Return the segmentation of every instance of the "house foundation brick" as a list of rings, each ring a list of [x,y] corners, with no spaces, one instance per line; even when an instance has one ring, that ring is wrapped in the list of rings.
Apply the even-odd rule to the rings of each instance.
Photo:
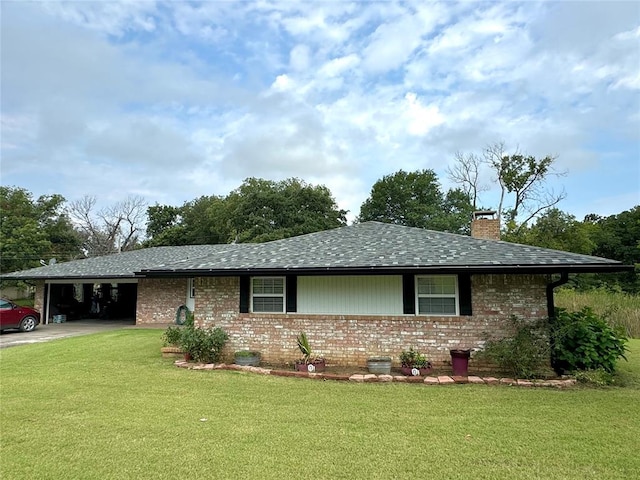
[[[373,356],[390,356],[398,367],[398,354],[411,347],[424,353],[436,368],[449,367],[451,349],[481,349],[487,337],[500,338],[509,334],[510,317],[514,315],[524,319],[536,320],[546,316],[546,288],[549,278],[545,275],[473,275],[472,280],[472,300],[473,316],[446,316],[442,317],[407,315],[383,316],[361,315],[325,315],[294,313],[281,314],[239,313],[240,282],[238,277],[205,277],[196,279],[195,320],[200,327],[219,326],[228,333],[227,355],[238,349],[260,350],[263,362],[277,364],[291,363],[300,357],[296,340],[299,332],[305,332],[315,353],[326,357],[328,365],[365,367],[367,358]],[[175,279],[173,302],[165,301],[171,308],[164,312],[144,311],[148,323],[164,318],[180,304],[178,297],[183,299],[186,279]],[[158,299],[160,284],[147,284],[143,288],[150,298],[153,290]],[[470,369],[489,370],[490,367],[474,361],[472,356]]]
[[[176,314],[177,310],[180,306],[185,304],[188,281],[188,278],[141,278],[138,283],[137,290],[136,324],[140,325],[159,324],[169,324],[175,322]]]

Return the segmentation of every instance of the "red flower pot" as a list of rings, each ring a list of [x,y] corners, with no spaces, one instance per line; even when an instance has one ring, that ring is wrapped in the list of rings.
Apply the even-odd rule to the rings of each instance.
[[[326,363],[325,365],[325,360],[319,360],[310,363],[300,362],[296,362],[295,367],[297,371],[313,373],[323,372],[325,369]]]
[[[429,375],[432,371],[432,367],[430,366],[423,368],[406,367],[402,366],[401,369],[402,374],[406,376],[425,376]]]

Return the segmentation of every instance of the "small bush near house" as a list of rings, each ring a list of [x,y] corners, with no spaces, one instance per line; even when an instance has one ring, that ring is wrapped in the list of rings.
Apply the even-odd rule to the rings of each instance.
[[[614,373],[619,357],[626,359],[625,355],[627,338],[621,328],[612,327],[601,317],[597,315],[588,307],[584,307],[580,311],[571,312],[558,308],[552,326],[552,359],[555,370],[559,373],[573,372],[580,370],[593,370],[602,369],[609,373]]]
[[[163,342],[163,346],[180,346],[181,330],[183,330],[179,327],[169,326],[163,334],[162,338]]]
[[[411,347],[408,351],[402,351],[399,357],[403,367],[412,368],[425,368],[431,364],[428,362],[426,356],[415,350]]]
[[[228,335],[222,328],[218,327],[202,328],[196,327],[192,324],[187,324],[181,329],[180,342],[180,347],[184,352],[189,354],[194,361],[206,363],[214,363],[220,360],[224,346],[228,339]]]
[[[548,323],[545,319],[534,322],[521,320],[515,316],[511,316],[511,322],[514,333],[513,337],[506,337],[498,340],[490,339],[486,341],[484,349],[475,356],[485,359],[497,365],[499,369],[515,378],[531,378],[548,375],[550,360],[550,350],[548,338]]]

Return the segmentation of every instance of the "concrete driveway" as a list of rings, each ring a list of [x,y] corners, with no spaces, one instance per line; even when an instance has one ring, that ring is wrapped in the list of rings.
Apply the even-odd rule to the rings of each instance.
[[[135,325],[135,320],[83,320],[79,321],[72,321],[64,323],[51,323],[47,325],[38,325],[33,332],[5,331],[0,335],[0,348],[6,348],[12,346],[44,342],[56,339],[84,335],[103,331],[119,329],[126,327],[131,327]]]

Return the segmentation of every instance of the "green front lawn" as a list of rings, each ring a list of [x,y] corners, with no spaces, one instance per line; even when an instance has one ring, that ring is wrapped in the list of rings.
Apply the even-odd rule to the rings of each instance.
[[[626,387],[596,389],[579,387],[569,390],[473,385],[431,386],[399,384],[359,384],[254,375],[228,371],[190,371],[173,367],[171,360],[160,358],[160,330],[127,329],[0,350],[0,479],[187,479],[210,478],[237,479],[411,478],[543,478],[576,479],[633,478],[640,470],[638,443],[640,428],[640,340],[632,341],[629,362],[619,364]]]

